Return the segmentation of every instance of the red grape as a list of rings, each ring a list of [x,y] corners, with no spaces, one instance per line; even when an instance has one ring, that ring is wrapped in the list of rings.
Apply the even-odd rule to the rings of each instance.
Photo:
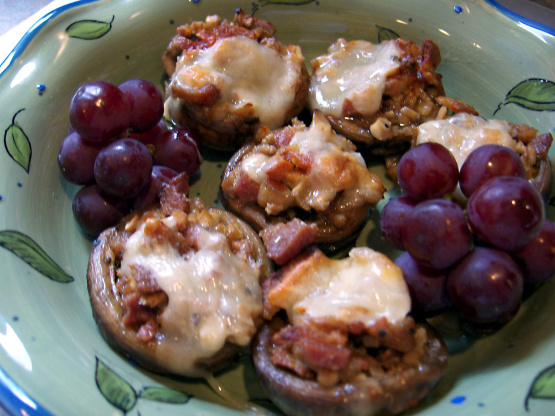
[[[94,81],[82,85],[75,93],[71,101],[69,109],[69,116],[72,127],[82,136],[90,140],[98,142],[106,142],[114,140],[122,134],[129,126],[130,119],[131,115],[129,102],[126,96],[117,86],[105,81]]]
[[[523,286],[523,279],[522,272],[512,258],[506,253],[499,250],[481,247],[477,247],[449,272],[447,278],[447,288],[449,299],[459,314],[470,322],[478,324],[505,324],[515,315],[519,308],[522,300]]]
[[[555,272],[555,223],[546,219],[539,234],[530,242],[520,250],[513,254],[521,268],[526,283],[542,283],[548,280]]]
[[[167,166],[179,172],[184,172],[190,177],[194,175],[200,167],[201,157],[192,133],[185,129],[181,128],[175,128],[168,131],[160,138],[156,144],[155,163],[159,165]]]
[[[501,145],[491,144],[478,147],[470,153],[461,167],[460,172],[460,189],[467,198],[481,185],[491,178],[499,176],[515,176],[525,178],[525,168],[520,158],[516,152],[509,148]]]
[[[150,184],[142,189],[135,198],[133,208],[137,210],[143,210],[158,202],[159,202],[159,196],[160,188],[162,183],[169,183],[173,177],[177,176],[178,172],[170,168],[163,166],[155,165],[152,169]]]
[[[125,93],[129,101],[131,109],[131,116],[129,125],[134,132],[144,132],[154,128],[161,119],[164,111],[164,104],[163,97],[160,91],[154,84],[149,81],[140,79],[130,79],[119,85],[119,89]]]
[[[445,283],[446,275],[445,271],[439,271],[427,268],[418,262],[407,252],[404,252],[396,258],[395,263],[402,269],[404,278],[407,284],[411,298],[411,313],[424,317],[429,317],[435,315],[449,306],[449,302],[445,288]]]
[[[398,181],[401,188],[406,194],[418,200],[438,198],[454,191],[457,185],[459,178],[459,172],[458,165],[455,158],[447,148],[440,144],[432,142],[427,142],[414,147],[405,153],[401,158],[398,164]]]
[[[154,127],[147,131],[142,133],[132,132],[130,133],[130,137],[134,139],[138,140],[147,145],[155,145],[160,138],[164,134],[169,130],[164,120],[162,118]]]
[[[413,257],[427,267],[442,269],[449,267],[462,258],[469,252],[472,246],[472,237],[462,208],[454,202],[444,199],[431,199],[420,203],[406,215],[402,234],[404,247]]]
[[[517,177],[499,176],[489,180],[472,194],[468,201],[467,210],[468,219],[473,230],[478,236],[488,243],[503,250],[517,250],[531,241],[540,232],[545,216],[543,200],[537,189],[525,179]]]
[[[71,133],[63,140],[58,153],[58,164],[61,172],[65,179],[76,184],[87,184],[94,181],[94,166],[95,160],[102,147],[92,142],[84,140],[77,132]]]
[[[398,249],[404,249],[402,238],[402,232],[406,214],[416,206],[417,201],[406,195],[402,195],[398,197],[390,199],[382,210],[380,217],[380,226],[383,238]]]
[[[75,219],[84,232],[96,238],[104,229],[116,225],[130,210],[129,202],[116,197],[111,196],[105,193],[95,184],[82,188],[75,196],[72,203],[72,208]]]
[[[153,162],[152,157],[147,147],[139,141],[129,138],[123,138],[112,143],[102,149],[96,159],[94,169],[96,183],[107,193],[123,198],[131,198],[136,196],[142,188],[149,184],[151,176]]]

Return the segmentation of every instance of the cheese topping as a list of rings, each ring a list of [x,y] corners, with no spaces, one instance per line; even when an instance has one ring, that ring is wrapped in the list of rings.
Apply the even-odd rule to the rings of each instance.
[[[347,325],[361,322],[368,327],[384,316],[390,322],[396,322],[406,317],[411,307],[410,296],[401,269],[386,256],[367,247],[358,247],[351,250],[348,258],[333,260],[318,251],[295,268],[284,275],[284,279],[268,293],[268,300],[271,304],[285,309],[290,322],[296,326],[313,321],[323,322],[327,321],[340,322]]]
[[[247,37],[237,36],[217,40],[214,45],[207,49],[184,52],[178,60],[175,73],[172,77],[172,84],[180,85],[186,89],[199,89],[210,84],[217,87],[219,95],[217,104],[228,106],[235,111],[245,107],[252,107],[260,122],[272,129],[279,127],[284,123],[286,115],[294,103],[296,92],[296,86],[301,75],[301,69],[305,59],[298,47],[290,46],[285,55],[281,55],[275,50]],[[171,107],[171,103],[166,102],[167,106]],[[167,101],[176,100],[170,97]]]
[[[381,199],[383,186],[378,178],[368,171],[364,160],[360,153],[356,152],[354,146],[342,136],[335,133],[327,120],[321,113],[316,111],[312,123],[309,128],[297,128],[293,137],[288,145],[280,148],[278,153],[272,156],[254,152],[246,156],[242,161],[240,167],[250,178],[259,184],[263,184],[268,177],[267,170],[273,167],[273,163],[284,154],[291,151],[299,154],[303,159],[311,161],[307,180],[300,180],[292,185],[291,191],[293,198],[288,199],[288,205],[277,204],[273,201],[265,206],[266,212],[270,215],[276,215],[293,205],[299,206],[306,210],[314,209],[320,211],[325,210],[340,191],[347,191],[352,204],[358,206],[368,203],[375,203]]]
[[[510,127],[509,123],[505,121],[492,119],[488,120],[481,117],[472,115],[465,113],[460,113],[446,119],[430,121],[420,125],[418,129],[417,144],[428,142],[435,142],[443,145],[450,150],[457,161],[460,168],[470,153],[477,147],[488,144],[498,144],[516,150],[516,142],[510,134]]]
[[[348,42],[344,39],[340,39],[328,49],[328,54],[314,59],[311,64],[313,71],[310,88],[309,103],[312,109],[319,109],[327,115],[338,117],[349,115],[344,113],[344,108],[346,101],[350,101],[354,110],[362,116],[372,116],[380,109],[387,76],[400,66],[400,59],[401,51],[394,40],[375,44],[362,40]]]
[[[126,243],[121,266],[121,272],[130,275],[133,267],[139,266],[148,269],[160,287],[168,295],[168,304],[159,318],[160,326],[158,336],[163,337],[164,342],[159,342],[158,348],[170,350],[160,354],[166,355],[170,354],[175,363],[176,368],[194,368],[196,359],[211,357],[221,349],[227,341],[243,346],[248,344],[256,331],[255,320],[262,312],[262,301],[258,268],[230,250],[225,235],[215,231],[209,231],[198,225],[187,233],[199,249],[180,254],[170,241],[157,239],[144,234],[144,224],[131,235]],[[175,222],[171,216],[163,221],[170,228],[175,227]]]

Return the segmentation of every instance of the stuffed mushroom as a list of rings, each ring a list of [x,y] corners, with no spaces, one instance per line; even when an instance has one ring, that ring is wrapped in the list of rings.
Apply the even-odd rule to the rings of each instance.
[[[271,23],[255,18],[238,9],[232,22],[217,16],[208,16],[204,22],[195,22],[180,27],[163,56],[164,67],[170,78],[166,90],[165,116],[175,123],[192,129],[203,143],[210,147],[220,150],[235,151],[248,140],[252,138],[260,126],[266,126],[272,129],[285,125],[305,107],[308,94],[309,77],[300,46],[286,45],[274,38],[275,28]]]
[[[409,316],[410,298],[401,270],[384,255],[365,247],[351,249],[349,257],[341,260],[332,260],[317,250],[309,250],[268,279],[264,285],[264,317],[269,320],[257,336],[253,344],[253,361],[255,372],[263,388],[274,403],[287,415],[343,416],[347,415],[366,416],[400,413],[414,406],[424,398],[442,377],[446,369],[448,357],[447,349],[438,334],[425,324],[418,324]]]
[[[261,322],[262,307],[261,282],[269,275],[271,267],[261,240],[251,228],[235,216],[219,208],[208,208],[198,199],[189,199],[164,188],[166,193],[162,198],[162,206],[129,216],[118,225],[103,231],[93,245],[87,272],[88,286],[93,314],[102,334],[110,345],[145,368],[156,372],[195,377],[201,377],[225,364],[238,352],[249,345]]]
[[[441,77],[436,71],[441,59],[439,47],[432,40],[425,40],[421,46],[405,39],[394,39],[375,44],[362,40],[348,41],[340,38],[328,48],[328,53],[315,58],[311,62],[312,73],[309,91],[309,107],[320,111],[328,118],[335,129],[357,144],[378,155],[388,155],[402,153],[415,141],[416,127],[424,121],[434,119],[448,108],[459,111],[463,104],[451,99],[446,99]]]
[[[295,119],[292,125],[272,131],[266,128],[260,129],[255,140],[242,147],[230,160],[222,176],[220,194],[223,205],[242,218],[259,231],[273,224],[299,218],[309,224],[315,224],[318,229],[316,243],[329,245],[344,241],[355,233],[366,221],[369,208],[383,199],[385,188],[380,178],[368,170],[364,160],[353,144],[344,137],[335,133],[327,120],[320,112],[315,111],[310,127]]]

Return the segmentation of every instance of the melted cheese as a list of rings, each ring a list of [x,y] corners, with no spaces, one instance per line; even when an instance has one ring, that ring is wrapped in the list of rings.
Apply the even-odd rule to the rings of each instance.
[[[131,267],[138,266],[147,268],[168,297],[168,304],[160,316],[160,329],[157,336],[160,356],[170,356],[177,371],[181,372],[194,369],[196,360],[211,357],[221,349],[227,341],[243,346],[248,344],[256,331],[255,320],[262,312],[262,301],[258,268],[230,250],[225,236],[219,232],[209,231],[198,225],[189,232],[199,249],[180,255],[169,241],[160,241],[145,235],[143,225],[130,237],[126,244],[121,267],[121,271],[125,274],[131,273]],[[171,216],[164,221],[169,228],[176,226]]]
[[[296,86],[301,75],[301,69],[304,64],[304,59],[299,48],[290,47],[286,55],[281,55],[275,50],[246,37],[238,36],[218,40],[212,47],[202,50],[196,50],[184,53],[178,60],[176,70],[171,80],[172,84],[182,85],[185,89],[192,88],[197,89],[209,84],[215,85],[220,93],[218,104],[228,106],[232,112],[245,107],[252,107],[260,122],[272,129],[281,126],[285,121],[286,115],[294,103],[296,92]],[[170,97],[165,106],[172,108],[172,101],[177,101]]]
[[[443,145],[450,150],[457,161],[460,168],[470,153],[477,147],[487,144],[496,144],[506,146],[516,151],[516,142],[510,134],[510,126],[508,122],[494,119],[488,120],[481,117],[472,115],[465,113],[460,113],[447,119],[430,121],[420,125],[418,129],[417,144],[428,142],[435,142]]]
[[[330,259],[318,251],[304,262],[284,276],[284,280],[269,292],[268,300],[271,304],[285,309],[289,319],[293,324],[298,325],[312,321],[324,322],[329,321],[351,324],[361,322],[369,327],[380,318],[386,318],[391,322],[399,321],[407,315],[411,307],[410,296],[401,269],[386,256],[367,247],[359,247],[351,250],[348,258],[337,260]]]
[[[328,49],[328,54],[317,58],[312,61],[313,73],[311,79],[309,102],[312,109],[319,109],[327,115],[341,117],[350,114],[344,114],[344,105],[347,100],[352,103],[352,108],[362,116],[370,116],[379,111],[381,104],[387,76],[399,67],[401,52],[395,41],[388,41],[376,44],[364,41],[355,41],[347,42],[343,39],[340,39]]]
[[[309,128],[298,128],[287,148],[306,156],[311,162],[310,170],[307,181],[301,182],[291,190],[294,197],[293,202],[307,210],[312,209],[320,211],[325,210],[340,191],[349,190],[352,204],[358,206],[368,203],[375,203],[381,199],[383,186],[376,177],[369,172],[363,158],[345,138],[335,133],[326,118],[319,112],[315,112],[312,123]],[[272,156],[254,152],[245,157],[242,161],[240,167],[249,177],[259,184],[263,183],[267,177],[266,170],[271,165],[274,158],[280,157],[279,153]],[[290,207],[273,204],[268,204],[264,207],[269,215],[276,215]]]

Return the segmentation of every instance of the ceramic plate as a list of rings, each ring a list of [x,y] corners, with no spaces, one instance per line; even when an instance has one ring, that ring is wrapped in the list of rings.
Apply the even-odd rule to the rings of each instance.
[[[307,60],[324,52],[329,44],[339,37],[377,42],[384,37],[399,36],[420,42],[431,37],[441,48],[443,59],[439,69],[448,95],[473,104],[482,115],[533,125],[542,132],[553,132],[555,124],[555,36],[505,15],[489,2],[473,0],[391,0],[386,2],[378,0],[187,0],[104,0],[84,1],[58,9],[39,21],[0,65],[0,131],[18,139],[19,146],[6,145],[0,152],[0,403],[12,414],[99,415],[152,415],[156,414],[219,415],[239,414],[202,382],[165,378],[140,370],[108,347],[100,335],[91,314],[85,276],[91,241],[78,231],[71,212],[71,201],[78,188],[67,184],[59,174],[56,159],[58,148],[68,129],[68,106],[74,90],[85,81],[104,79],[117,84],[129,78],[142,77],[162,85],[161,55],[178,25],[216,13],[231,19],[237,6],[275,24],[279,40],[301,45]],[[450,327],[442,328],[451,346],[449,370],[430,398],[409,413],[421,415],[555,415],[555,301],[555,280],[551,280],[526,301],[515,319],[496,334],[476,341],[449,333]],[[232,394],[272,409],[253,377],[247,356],[216,376],[221,384]],[[226,157],[208,154],[190,193],[199,194],[209,203],[216,203],[216,185]],[[373,213],[357,243],[388,251],[376,226],[383,201]],[[533,95],[516,96],[517,86],[528,86]],[[548,206],[548,216],[554,219],[553,201]],[[539,79],[543,90],[533,90]],[[379,165],[371,168],[383,173]]]

